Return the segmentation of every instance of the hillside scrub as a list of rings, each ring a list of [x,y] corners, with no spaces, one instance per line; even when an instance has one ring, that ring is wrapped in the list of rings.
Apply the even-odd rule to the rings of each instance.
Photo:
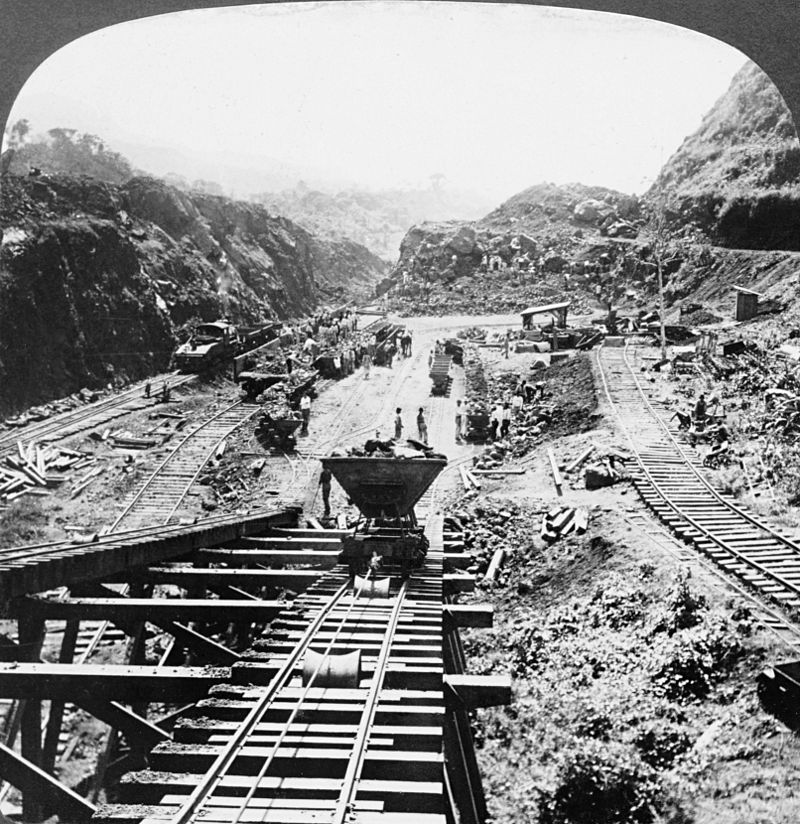
[[[467,632],[464,644],[470,669],[477,673],[511,672],[516,686],[511,706],[480,711],[474,727],[492,821],[524,824],[599,824],[773,821],[788,824],[796,814],[800,772],[794,767],[800,746],[793,738],[775,742],[777,723],[761,711],[756,700],[754,679],[767,655],[746,609],[732,602],[711,601],[703,587],[660,555],[647,555],[617,539],[614,517],[595,514],[588,534],[545,547],[536,539],[522,540],[511,555],[498,585],[488,591],[496,611],[494,632]],[[736,817],[740,810],[757,807],[773,817]],[[754,789],[768,782],[766,795]],[[764,803],[754,804],[753,791]]]

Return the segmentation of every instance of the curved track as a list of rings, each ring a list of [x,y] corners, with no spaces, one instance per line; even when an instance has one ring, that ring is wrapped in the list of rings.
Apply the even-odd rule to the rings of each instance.
[[[702,469],[698,454],[682,440],[680,433],[669,426],[648,395],[647,386],[641,382],[634,369],[628,349],[605,348],[598,351],[597,362],[604,389],[637,460],[634,482],[644,501],[672,530],[729,572],[734,574],[764,595],[793,611],[800,609],[800,545],[715,487]]]
[[[201,471],[223,440],[242,424],[259,411],[259,406],[238,401],[221,410],[188,433],[159,464],[111,526],[110,532],[115,532],[122,524],[127,528],[150,526],[156,523],[165,524],[174,516]]]

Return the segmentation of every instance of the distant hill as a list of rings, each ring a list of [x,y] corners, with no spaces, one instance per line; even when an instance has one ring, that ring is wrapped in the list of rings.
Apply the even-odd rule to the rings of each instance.
[[[295,188],[275,193],[267,192],[252,196],[255,201],[264,205],[272,212],[286,216],[319,236],[328,238],[347,237],[365,246],[385,260],[391,262],[397,261],[401,240],[411,226],[422,221],[452,219],[475,220],[492,205],[486,196],[434,187],[416,190],[393,189],[381,190],[346,189],[333,194],[311,189],[301,184]]]
[[[697,131],[688,136],[662,169],[646,198],[652,200],[663,196],[676,224],[700,229],[712,242],[725,246],[760,249],[800,249],[800,147],[790,112],[774,84],[754,63],[748,62],[734,77],[728,90],[707,113]]]

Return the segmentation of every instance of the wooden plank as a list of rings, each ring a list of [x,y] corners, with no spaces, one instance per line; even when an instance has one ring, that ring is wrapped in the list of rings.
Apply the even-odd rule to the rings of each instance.
[[[51,619],[120,621],[125,622],[147,621],[156,624],[173,621],[180,622],[195,621],[199,622],[230,621],[264,622],[272,619],[288,606],[286,601],[273,601],[226,599],[113,598],[69,598],[61,600],[53,600],[42,598],[28,598],[22,607],[43,618]]]
[[[442,607],[443,616],[449,618],[455,627],[490,628],[493,624],[494,606],[486,604],[447,604]]]
[[[136,701],[161,702],[180,701],[184,703],[191,697],[201,698],[213,686],[230,680],[230,669],[226,667],[166,667],[122,665],[30,663],[1,663],[0,665],[0,696],[44,698],[62,697],[69,700],[87,690],[99,698],[129,703]]]
[[[286,536],[252,537],[241,539],[226,545],[225,549],[278,550],[316,550],[341,551],[342,545],[340,537],[319,537],[315,538],[303,537]]]
[[[488,675],[446,674],[444,678],[444,684],[451,689],[461,703],[468,709],[511,704],[511,678],[507,675]]]
[[[338,564],[341,550],[341,543],[340,548],[334,551],[326,550],[302,549],[200,549],[193,557],[194,561],[200,563],[222,563],[234,566],[243,566],[259,564],[283,565],[287,564],[300,565],[313,565],[325,568],[332,568]]]
[[[558,496],[562,496],[563,493],[562,488],[563,483],[560,472],[558,468],[554,453],[551,448],[548,447],[547,452],[555,487]]]
[[[217,585],[248,586],[264,586],[276,588],[288,587],[297,590],[305,589],[316,581],[322,573],[315,570],[264,570],[176,567],[149,567],[129,570],[106,578],[106,581],[114,583],[133,581],[143,581],[155,584],[174,584],[183,588],[206,587]]]

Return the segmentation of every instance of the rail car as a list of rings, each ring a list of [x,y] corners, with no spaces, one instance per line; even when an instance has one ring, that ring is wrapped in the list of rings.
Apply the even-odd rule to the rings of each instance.
[[[256,327],[247,327],[240,330],[229,322],[221,320],[215,322],[200,324],[194,331],[189,340],[177,349],[174,356],[175,366],[182,371],[196,373],[217,365],[236,356],[263,345],[278,337],[282,324],[271,323]]]
[[[444,456],[411,458],[381,457],[342,457],[330,456],[322,459],[323,467],[328,468],[361,514],[352,533],[342,539],[341,561],[348,564],[352,574],[363,574],[375,559],[379,559],[382,566],[398,566],[405,571],[419,567],[427,554],[428,542],[422,528],[418,526],[414,507],[448,463]]]
[[[191,372],[199,372],[233,356],[240,350],[241,340],[236,327],[225,321],[200,324],[195,330],[187,342],[181,345],[175,353],[175,365],[179,370]]]

